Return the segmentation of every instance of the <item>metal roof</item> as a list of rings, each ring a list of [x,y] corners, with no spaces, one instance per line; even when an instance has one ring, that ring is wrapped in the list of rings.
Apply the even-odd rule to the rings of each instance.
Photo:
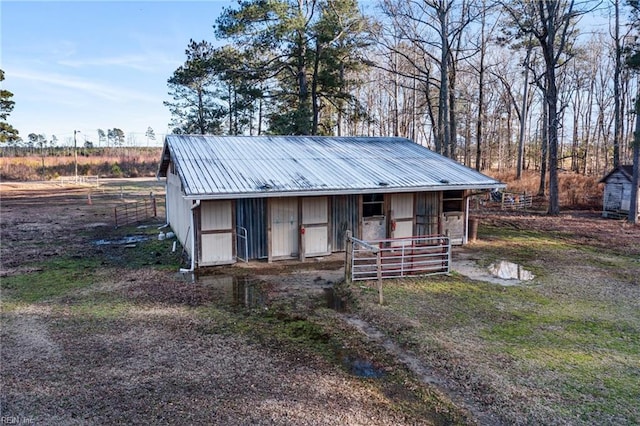
[[[476,171],[404,138],[380,137],[265,136],[166,135],[158,176],[165,178],[170,161],[174,163],[182,184],[186,198],[199,199],[261,197],[296,195],[319,195],[454,190],[459,189],[488,189],[501,188],[505,185]]]

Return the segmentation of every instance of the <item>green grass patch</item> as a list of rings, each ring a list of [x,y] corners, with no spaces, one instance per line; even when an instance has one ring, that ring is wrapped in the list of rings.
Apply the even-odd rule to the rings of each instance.
[[[622,302],[614,297],[594,300],[589,292],[582,299],[579,292],[560,298],[547,294],[546,285],[502,287],[498,285],[474,282],[455,274],[448,276],[384,282],[385,306],[373,310],[384,314],[384,325],[397,341],[413,342],[418,352],[431,351],[445,357],[452,343],[447,336],[460,336],[477,345],[477,353],[467,353],[471,364],[489,368],[485,364],[493,357],[509,360],[510,370],[492,370],[502,378],[500,382],[541,394],[538,404],[553,406],[556,414],[574,418],[595,419],[599,422],[613,422],[619,416],[623,423],[639,419],[640,413],[636,403],[640,398],[640,313],[633,309],[634,301]],[[602,260],[600,267],[605,271],[629,264],[627,259]],[[361,293],[364,310],[367,303],[375,304],[375,296]],[[509,244],[495,249],[495,253],[508,253],[513,246]],[[574,249],[570,245],[556,244],[551,250]],[[408,323],[413,326],[402,328],[395,325]],[[584,261],[588,263],[591,257],[586,256]]]
[[[135,305],[128,301],[110,297],[99,297],[92,296],[91,298],[87,298],[68,305],[67,308],[74,316],[85,317],[91,317],[97,319],[120,319],[127,316],[131,311],[137,309]]]
[[[137,225],[133,225],[117,228],[102,229],[97,233],[89,236],[95,246],[96,257],[100,258],[103,264],[109,264],[130,269],[137,269],[151,266],[156,269],[165,270],[178,270],[182,265],[182,245],[174,238],[159,240],[158,235],[162,232],[169,232],[168,228],[158,230],[159,222],[151,222],[142,227]],[[141,239],[130,243],[122,243],[129,237]],[[174,241],[176,241],[176,251],[172,251]]]
[[[58,258],[33,265],[38,271],[3,278],[0,284],[4,297],[8,297],[9,301],[29,303],[37,302],[64,295],[71,291],[90,286],[93,282],[93,274],[98,264],[96,259]]]

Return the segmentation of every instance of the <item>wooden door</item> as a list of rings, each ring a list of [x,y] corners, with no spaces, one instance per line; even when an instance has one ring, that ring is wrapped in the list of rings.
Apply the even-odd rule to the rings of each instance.
[[[302,199],[302,221],[305,231],[304,238],[305,242],[304,251],[304,256],[318,256],[325,255],[330,253],[329,244],[328,197],[310,197]]]
[[[203,201],[201,205],[200,216],[200,260],[199,265],[204,266],[211,265],[226,264],[235,262],[233,246],[233,232],[232,203],[229,199],[222,201]]]
[[[272,257],[296,257],[298,254],[298,238],[299,234],[298,221],[298,198],[275,198],[270,201],[271,231],[271,236],[272,242],[271,247],[272,253]]]
[[[413,236],[413,222],[414,198],[413,193],[402,193],[400,194],[392,194],[390,198],[390,206],[391,214],[390,218],[391,222],[389,238],[404,238]],[[393,245],[401,245],[410,244],[410,242],[398,241],[396,244],[394,241]]]

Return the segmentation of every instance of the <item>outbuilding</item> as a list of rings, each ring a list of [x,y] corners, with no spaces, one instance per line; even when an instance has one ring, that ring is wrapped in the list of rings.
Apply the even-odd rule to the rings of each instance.
[[[192,259],[192,267],[199,267],[233,263],[240,259],[303,259],[344,251],[346,230],[350,230],[355,237],[366,240],[440,234],[448,236],[453,244],[464,244],[468,239],[468,197],[479,192],[502,188],[504,184],[404,138],[378,137],[257,136],[168,135],[165,139],[158,176],[166,179],[166,207],[167,221]]]
[[[630,209],[631,197],[633,185],[633,165],[620,165],[614,169],[601,179],[600,183],[605,183],[603,194],[603,217],[610,218],[618,218],[627,217]],[[638,203],[638,207],[636,211],[640,212],[640,197],[637,197]],[[639,196],[640,185],[634,189]]]

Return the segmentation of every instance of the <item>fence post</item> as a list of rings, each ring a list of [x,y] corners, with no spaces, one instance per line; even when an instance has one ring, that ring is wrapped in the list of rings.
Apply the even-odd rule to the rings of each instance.
[[[377,277],[377,281],[379,296],[379,304],[383,306],[384,300],[383,296],[382,277],[382,269],[381,254],[381,250],[376,251],[376,265]]]
[[[118,216],[117,207],[114,207],[115,224],[116,229],[118,226]]]
[[[352,276],[352,265],[353,247],[353,243],[351,239],[352,235],[351,231],[347,229],[346,233],[345,238],[346,257],[345,255],[345,283],[350,284]]]

